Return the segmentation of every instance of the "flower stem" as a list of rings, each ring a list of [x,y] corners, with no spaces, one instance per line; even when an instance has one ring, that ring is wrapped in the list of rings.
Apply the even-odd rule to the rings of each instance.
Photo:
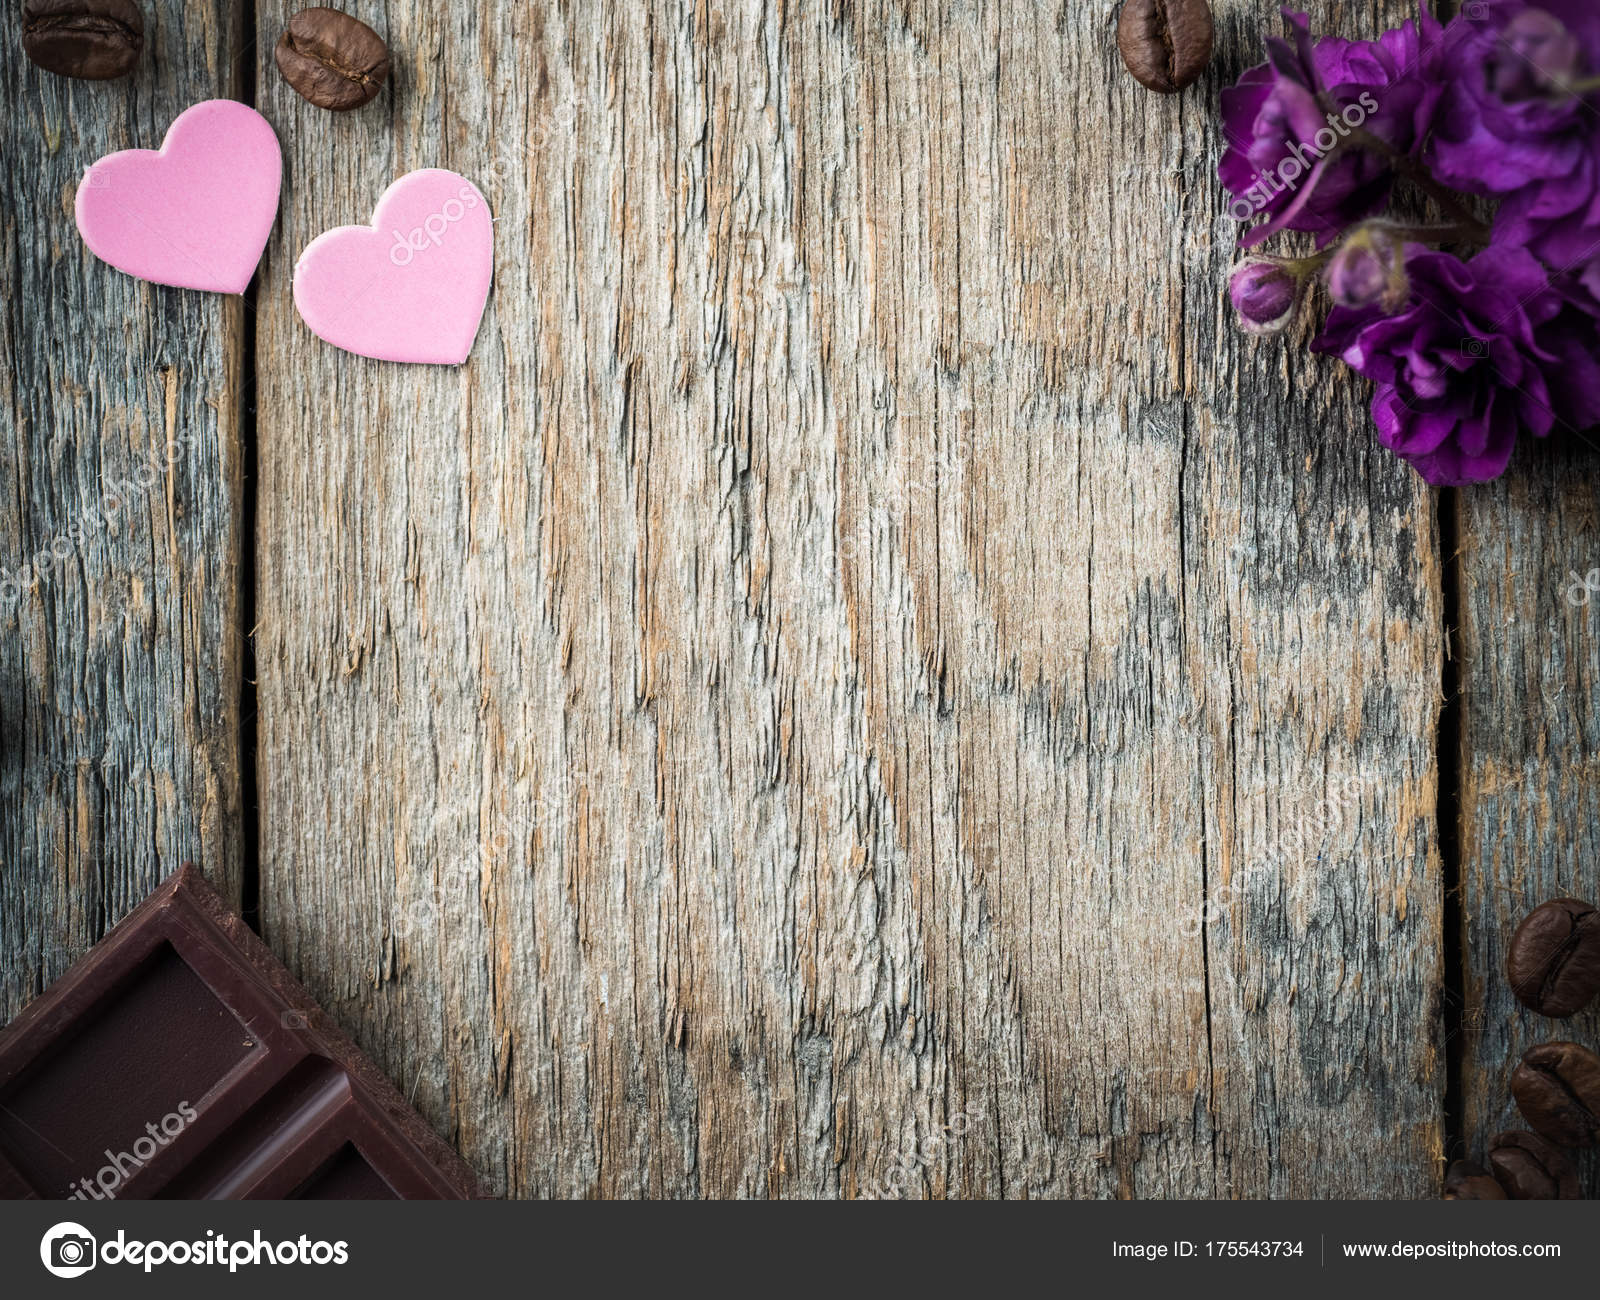
[[[1303,280],[1311,276],[1330,260],[1337,250],[1336,245],[1304,257],[1292,257],[1268,254],[1258,254],[1262,259],[1276,264]]]
[[[1455,221],[1456,226],[1470,232],[1468,237],[1482,243],[1489,242],[1490,230],[1466,208],[1458,194],[1441,183],[1408,155],[1397,150],[1386,141],[1364,129],[1356,129],[1350,138],[1359,146],[1382,155],[1395,170],[1435,200],[1443,211]]]
[[[1364,224],[1381,231],[1390,238],[1401,243],[1411,242],[1438,245],[1463,242],[1484,244],[1488,242],[1489,231],[1482,224],[1475,221],[1448,225],[1408,225],[1377,219]]]

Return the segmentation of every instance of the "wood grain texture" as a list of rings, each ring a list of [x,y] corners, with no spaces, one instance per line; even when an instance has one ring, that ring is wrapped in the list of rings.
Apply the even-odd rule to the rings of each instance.
[[[1435,517],[1427,490],[1373,443],[1358,382],[1298,348],[1238,337],[1222,302],[1231,241],[1216,182],[1215,92],[1260,56],[1263,6],[1223,4],[1213,73],[1183,98],[1151,97],[1116,62],[1112,3],[558,4],[349,7],[395,50],[393,85],[363,112],[332,118],[294,97],[265,56],[291,7],[259,6],[260,104],[286,142],[288,189],[261,293],[259,627],[262,920],[268,941],[497,1189],[522,1196],[1425,1196],[1442,1157],[1441,874],[1435,839],[1441,612]],[[306,333],[288,297],[293,257],[327,226],[366,220],[383,188],[405,170],[437,164],[479,180],[497,214],[495,290],[471,362],[460,370],[393,367],[337,353]],[[1339,5],[1340,30],[1376,32],[1408,5]]]
[[[1600,508],[1593,481],[1600,441],[1594,434],[1559,428],[1549,443],[1520,451],[1505,479],[1490,488],[1461,494],[1460,605],[1462,912],[1465,987],[1463,1095],[1465,1153],[1474,1157],[1499,1130],[1526,1128],[1508,1091],[1509,1075],[1525,1049],[1541,1041],[1571,1039],[1600,1047],[1600,1003],[1563,1022],[1528,1011],[1512,997],[1504,972],[1507,946],[1517,923],[1534,907],[1557,896],[1600,900],[1600,578],[1590,591],[1588,575],[1600,568]],[[1591,1155],[1583,1164],[1588,1196],[1600,1196],[1600,1161]]]
[[[243,36],[231,4],[196,2],[145,4],[147,49],[131,78],[109,83],[73,82],[36,69],[21,53],[13,8],[0,47],[0,153],[0,298],[0,570],[0,1021],[4,1021],[62,972],[164,876],[193,860],[225,894],[238,897],[240,836],[239,707],[241,647],[238,572],[241,538],[241,300],[150,286],[114,271],[87,252],[73,225],[74,194],[85,167],[111,149],[158,146],[173,118],[192,103],[239,90]]]

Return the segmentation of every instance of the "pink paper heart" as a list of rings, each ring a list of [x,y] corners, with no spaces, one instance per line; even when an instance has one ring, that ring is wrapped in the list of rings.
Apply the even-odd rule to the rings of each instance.
[[[99,259],[126,273],[161,285],[242,294],[258,264],[276,215],[282,166],[277,137],[267,120],[248,106],[229,100],[210,100],[191,106],[173,122],[159,151],[136,149],[106,155],[87,169],[76,194],[76,222],[85,244]]]
[[[492,274],[493,230],[488,204],[476,187],[455,172],[427,168],[400,177],[379,199],[371,225],[338,227],[321,234],[308,245],[295,266],[294,301],[307,326],[322,339],[352,353],[383,360],[458,365],[469,356],[486,303]]]

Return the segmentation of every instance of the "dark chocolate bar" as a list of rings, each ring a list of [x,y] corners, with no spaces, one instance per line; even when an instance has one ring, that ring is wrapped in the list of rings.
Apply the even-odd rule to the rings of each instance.
[[[164,883],[65,975],[0,1032],[0,1196],[12,1198],[367,1199],[459,1199],[483,1195],[472,1170],[431,1129],[193,868],[185,867]]]

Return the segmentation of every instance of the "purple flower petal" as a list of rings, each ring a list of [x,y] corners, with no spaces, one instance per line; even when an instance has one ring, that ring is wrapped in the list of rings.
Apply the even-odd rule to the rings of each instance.
[[[1432,484],[1484,482],[1504,471],[1519,433],[1547,437],[1559,423],[1579,429],[1600,420],[1600,301],[1577,279],[1552,277],[1527,250],[1493,245],[1468,262],[1414,245],[1408,247],[1405,267],[1412,289],[1410,301],[1394,315],[1372,308],[1335,307],[1314,347],[1320,352],[1334,352],[1376,384],[1372,409],[1381,442],[1411,463]]]

